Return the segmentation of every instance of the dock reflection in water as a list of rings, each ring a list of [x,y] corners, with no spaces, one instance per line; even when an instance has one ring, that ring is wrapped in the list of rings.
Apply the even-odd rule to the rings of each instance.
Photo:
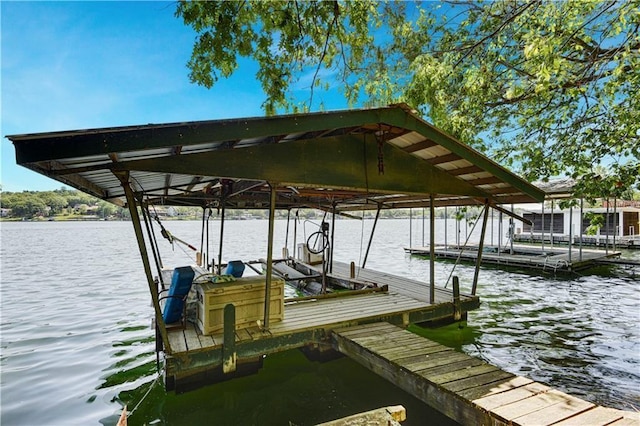
[[[115,424],[123,402],[131,410],[145,397],[130,419],[130,424],[196,424],[208,419],[217,424],[308,424],[392,404],[403,404],[407,408],[408,424],[445,424],[446,419],[346,357],[325,363],[309,362],[297,350],[268,357],[258,375],[213,385],[183,395],[166,394],[156,377],[153,332],[149,327],[152,310],[130,222],[59,223],[2,223],[2,415],[1,424]],[[470,314],[465,329],[457,325],[420,331],[430,338],[484,359],[506,371],[527,376],[594,403],[628,410],[640,406],[639,379],[640,347],[638,277],[628,270],[616,278],[609,267],[594,274],[566,279],[487,268],[481,271],[479,289],[482,307]],[[408,223],[401,220],[384,220],[379,223],[367,266],[427,282],[429,262],[406,255],[401,247],[408,245]],[[224,258],[256,259],[265,255],[267,221],[227,222]],[[371,222],[337,221],[335,259],[358,262],[363,231],[365,248]],[[199,222],[170,222],[171,232],[190,242],[199,242]],[[460,265],[455,269],[464,291],[472,280],[473,267]],[[173,252],[163,249],[165,264],[190,262],[178,248]],[[446,282],[452,264],[437,263],[436,283]],[[276,222],[276,251],[284,245],[286,221]],[[639,256],[635,251],[624,256]]]

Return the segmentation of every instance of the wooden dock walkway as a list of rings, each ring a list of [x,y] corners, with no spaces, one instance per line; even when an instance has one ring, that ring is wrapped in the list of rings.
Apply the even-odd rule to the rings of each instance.
[[[513,244],[514,253],[511,254],[510,246],[502,246],[499,252],[496,246],[485,246],[482,255],[482,264],[489,264],[501,266],[523,268],[551,272],[570,272],[582,270],[595,266],[602,260],[620,256],[620,252],[586,249],[582,249],[582,255],[580,255],[578,248],[574,246],[570,257],[568,248],[564,247],[547,248],[543,251],[540,247]],[[459,259],[465,262],[475,262],[478,256],[478,246],[468,246],[462,249],[456,246],[436,246],[434,251],[436,258],[455,260]],[[404,250],[409,253],[424,256],[430,256],[430,247],[411,247]]]
[[[612,425],[619,426],[640,424],[640,413],[600,407],[526,378],[506,372],[477,358],[461,353],[388,323],[374,323],[333,331],[333,341],[336,349],[463,425],[534,425],[583,426]]]
[[[264,355],[301,347],[331,347],[331,330],[362,324],[382,321],[405,326],[414,323],[434,321],[453,317],[455,309],[452,289],[437,288],[434,304],[428,303],[429,289],[428,284],[389,274],[363,269],[360,276],[379,286],[388,285],[388,291],[349,295],[349,291],[338,297],[305,298],[299,301],[294,300],[285,302],[283,320],[271,323],[268,332],[263,331],[258,324],[248,327],[235,329],[234,348],[225,348],[225,337],[223,331],[204,336],[193,323],[188,323],[184,329],[169,329],[168,334],[171,351],[165,354],[165,384],[168,390],[190,388],[198,382],[214,382],[226,377],[221,373],[224,351],[231,350],[236,354],[238,365],[260,363]],[[458,308],[462,314],[479,307],[479,297],[461,294]],[[347,264],[340,264],[339,268],[348,268]]]

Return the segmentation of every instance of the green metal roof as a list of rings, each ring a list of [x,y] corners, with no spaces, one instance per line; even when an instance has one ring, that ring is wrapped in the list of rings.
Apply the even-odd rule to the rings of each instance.
[[[333,206],[342,211],[366,209],[420,207],[428,206],[431,193],[437,205],[465,205],[483,203],[487,198],[492,205],[543,201],[544,192],[418,117],[408,106],[402,104],[380,108],[262,117],[145,125],[7,136],[15,145],[17,163],[85,192],[120,205],[125,203],[124,191],[118,176],[127,176],[134,191],[156,204],[177,205],[219,205],[223,202],[230,208],[266,208],[269,200],[269,184],[277,186],[277,208],[308,207],[327,208]]]

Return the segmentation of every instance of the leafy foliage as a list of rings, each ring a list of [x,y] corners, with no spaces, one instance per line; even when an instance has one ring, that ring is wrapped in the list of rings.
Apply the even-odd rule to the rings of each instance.
[[[1,208],[10,210],[10,217],[19,218],[53,217],[59,215],[85,215],[91,207],[93,214],[103,218],[113,216],[123,217],[125,210],[112,204],[76,190],[63,189],[48,191],[3,192],[0,188]]]
[[[329,89],[338,84],[351,105],[363,98],[368,106],[404,101],[421,110],[432,122],[465,142],[485,150],[499,162],[507,163],[532,181],[562,175],[579,178],[578,194],[598,198],[602,193],[619,196],[637,183],[640,172],[640,96],[640,1],[526,1],[498,0],[489,2],[421,3],[358,1],[304,1],[180,2],[175,13],[198,33],[189,64],[191,81],[210,87],[221,77],[229,77],[238,67],[238,56],[256,60],[260,68],[257,75],[266,95],[264,107],[268,115],[280,109],[306,110],[314,106],[313,95],[315,88]],[[299,104],[290,94],[308,81],[309,100]]]

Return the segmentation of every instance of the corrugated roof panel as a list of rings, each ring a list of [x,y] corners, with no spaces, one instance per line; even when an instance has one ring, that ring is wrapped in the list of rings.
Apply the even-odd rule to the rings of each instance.
[[[388,142],[392,144],[401,148],[404,148],[417,143],[421,142],[425,140],[424,136],[416,132],[409,132],[397,137],[392,138]]]
[[[439,167],[439,168],[446,171],[460,168],[470,166],[471,164],[468,160],[464,159],[460,159],[458,160],[452,161],[444,163],[441,163],[436,166]]]
[[[150,149],[142,151],[138,150],[138,151],[116,152],[118,161],[128,161],[141,159],[145,159],[158,158],[169,155],[173,154],[173,148],[164,148],[160,149]]]
[[[446,155],[451,154],[451,151],[439,145],[434,146],[423,150],[418,151],[412,154],[420,158],[426,159],[430,159]]]

